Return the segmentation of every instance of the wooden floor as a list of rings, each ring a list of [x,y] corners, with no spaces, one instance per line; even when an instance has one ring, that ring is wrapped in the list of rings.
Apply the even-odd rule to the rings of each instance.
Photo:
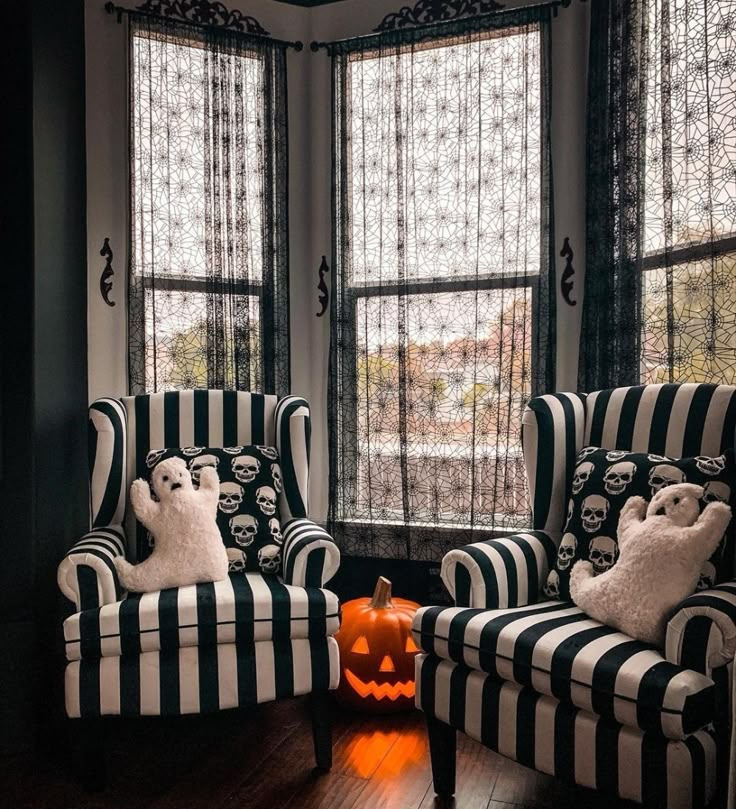
[[[5,809],[245,809],[438,809],[443,806],[433,794],[426,737],[422,716],[416,712],[393,717],[364,717],[335,710],[334,765],[330,774],[314,774],[311,732],[303,699],[265,705],[248,712],[229,712],[213,716],[165,720],[113,721],[109,729],[110,783],[105,793],[87,794],[77,785],[65,750],[38,762],[27,757],[0,761],[0,808]],[[591,791],[569,787],[498,756],[465,737],[459,735],[456,809],[578,809],[623,809],[636,805],[607,799]]]

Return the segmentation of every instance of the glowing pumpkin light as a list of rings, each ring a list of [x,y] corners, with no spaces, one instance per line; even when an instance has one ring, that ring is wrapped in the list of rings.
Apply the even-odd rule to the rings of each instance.
[[[341,627],[335,638],[340,649],[342,674],[337,694],[338,701],[344,706],[363,711],[386,713],[413,708],[415,691],[414,658],[419,650],[411,637],[411,623],[419,605],[412,601],[391,597],[391,582],[380,576],[372,598],[355,599],[343,605]]]

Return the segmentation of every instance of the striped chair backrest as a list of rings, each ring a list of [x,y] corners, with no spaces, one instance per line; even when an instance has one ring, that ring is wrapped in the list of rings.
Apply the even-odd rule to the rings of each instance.
[[[310,430],[309,406],[304,399],[291,396],[279,400],[276,396],[234,391],[204,390],[186,390],[110,399],[97,399],[90,408],[90,506],[92,527],[123,523],[131,552],[142,551],[140,535],[136,538],[136,521],[128,502],[129,485],[137,478],[147,476],[146,457],[150,450],[168,447],[205,446],[216,447],[255,444],[276,446],[279,451],[284,486],[280,499],[281,520],[307,516]]]
[[[562,530],[566,506],[566,497],[579,451],[586,445],[640,452],[649,452],[678,458],[696,455],[717,455],[733,445],[736,428],[736,386],[699,383],[655,384],[616,388],[587,394],[557,393],[531,399],[524,414],[522,436],[526,469],[533,511],[533,528],[557,532]]]

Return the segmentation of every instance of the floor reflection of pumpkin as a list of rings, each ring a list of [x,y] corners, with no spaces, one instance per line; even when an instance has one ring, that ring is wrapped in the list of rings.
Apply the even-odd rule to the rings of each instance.
[[[352,773],[362,778],[370,778],[380,763],[382,774],[388,777],[400,774],[403,770],[420,762],[427,753],[426,733],[422,727],[396,731],[366,731],[359,733],[347,751],[347,761]],[[386,747],[391,744],[390,737],[397,737],[387,754]]]

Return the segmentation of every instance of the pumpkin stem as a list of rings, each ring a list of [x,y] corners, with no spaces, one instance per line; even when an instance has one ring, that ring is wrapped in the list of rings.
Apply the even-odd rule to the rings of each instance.
[[[392,586],[391,581],[381,575],[377,581],[373,596],[370,602],[370,607],[377,609],[392,609],[394,606],[391,600],[391,590]]]

